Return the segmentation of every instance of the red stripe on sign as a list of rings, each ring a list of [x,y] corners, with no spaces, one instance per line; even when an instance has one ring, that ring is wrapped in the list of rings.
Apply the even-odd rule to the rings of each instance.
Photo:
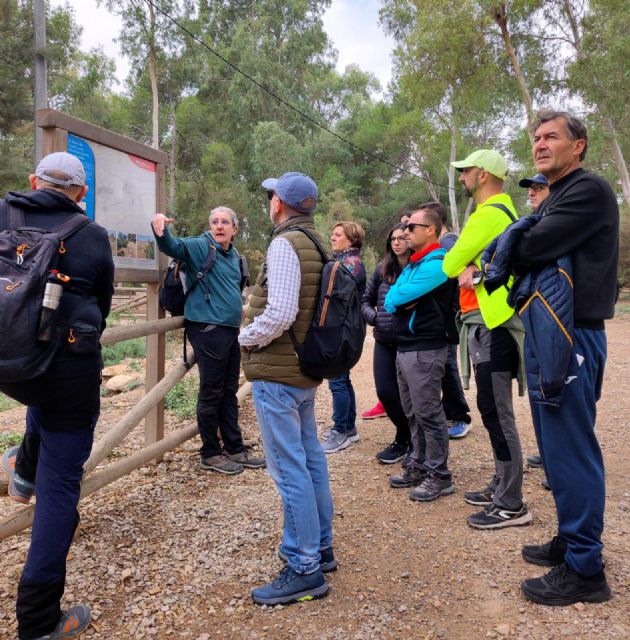
[[[131,154],[127,154],[130,160],[138,167],[151,172],[156,172],[156,163],[133,155]]]

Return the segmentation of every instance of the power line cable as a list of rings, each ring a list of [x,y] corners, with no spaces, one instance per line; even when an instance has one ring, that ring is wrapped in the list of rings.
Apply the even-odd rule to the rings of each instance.
[[[196,42],[205,48],[224,63],[275,99],[299,115],[319,128],[325,131],[367,156],[390,167],[397,171],[422,180],[436,187],[440,187],[449,190],[448,185],[437,183],[424,176],[417,174],[398,166],[379,156],[363,148],[325,126],[284,99],[243,71],[238,66],[231,62],[211,47],[203,40],[194,34],[170,15],[159,7],[151,0],[143,0],[161,14]]]

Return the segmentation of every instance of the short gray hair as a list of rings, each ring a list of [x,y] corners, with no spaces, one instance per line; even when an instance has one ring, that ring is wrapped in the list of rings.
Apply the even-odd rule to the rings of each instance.
[[[237,215],[234,210],[226,206],[219,206],[211,210],[209,217],[209,223],[211,223],[213,215],[220,212],[226,213],[230,215],[232,220],[233,225],[238,228],[239,227],[239,223]]]

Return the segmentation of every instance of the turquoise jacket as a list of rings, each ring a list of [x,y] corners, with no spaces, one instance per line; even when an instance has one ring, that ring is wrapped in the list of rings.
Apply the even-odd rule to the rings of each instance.
[[[384,309],[389,313],[395,313],[397,308],[413,301],[425,295],[447,281],[447,277],[443,271],[441,259],[435,259],[446,255],[446,249],[438,248],[423,256],[419,261],[410,261],[404,269],[396,281],[390,288],[384,300]]]
[[[217,257],[212,269],[205,278],[210,292],[210,301],[205,300],[203,288],[197,284],[188,297],[185,304],[184,317],[189,321],[235,327],[240,327],[242,316],[242,307],[240,285],[241,275],[238,252],[232,245],[226,250],[214,240],[208,231],[196,237],[180,238],[171,235],[169,229],[165,226],[164,235],[156,238],[157,245],[164,254],[181,261],[185,264],[187,288],[191,286],[194,280],[194,276],[200,269],[208,253],[208,239],[217,247]]]

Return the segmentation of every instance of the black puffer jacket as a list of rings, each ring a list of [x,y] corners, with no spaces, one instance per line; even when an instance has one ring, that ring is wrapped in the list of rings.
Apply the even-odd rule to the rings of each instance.
[[[381,263],[378,263],[373,274],[367,283],[365,291],[362,297],[361,304],[362,313],[366,323],[374,327],[373,337],[376,341],[388,343],[395,343],[395,339],[393,327],[393,317],[390,313],[386,312],[383,306],[385,297],[391,286],[392,285],[383,279],[381,273]]]

